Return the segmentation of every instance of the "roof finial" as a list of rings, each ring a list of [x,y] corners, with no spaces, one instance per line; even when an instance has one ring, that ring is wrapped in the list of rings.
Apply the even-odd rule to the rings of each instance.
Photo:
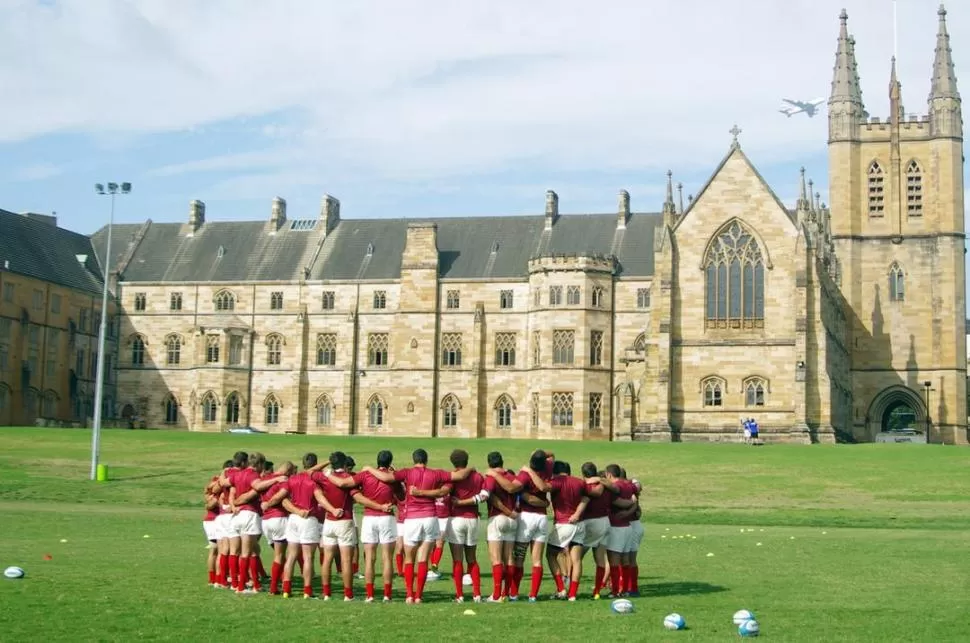
[[[676,208],[673,197],[672,170],[667,171],[666,195],[663,207],[663,211],[665,219],[670,218],[669,224],[673,224],[673,218],[676,213]]]
[[[683,192],[683,185],[682,181],[677,183],[678,197],[678,213],[682,215],[684,211]]]
[[[805,210],[809,209],[809,204],[806,186],[806,171],[804,165],[800,169],[800,191],[798,201],[796,207],[801,210]]]
[[[729,132],[733,138],[732,143],[732,147],[739,147],[738,137],[742,131],[736,123]]]
[[[901,98],[901,85],[897,78],[896,63],[896,59],[894,55],[891,59],[891,74],[889,91],[891,114],[891,122],[901,122],[903,119],[903,108]]]
[[[817,209],[817,204],[814,199],[814,191],[813,193],[814,183],[810,178],[808,181],[808,188],[807,192],[809,200],[810,209],[815,210]]]

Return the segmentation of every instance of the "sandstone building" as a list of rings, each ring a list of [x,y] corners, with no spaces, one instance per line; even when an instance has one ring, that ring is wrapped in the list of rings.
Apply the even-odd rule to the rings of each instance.
[[[55,217],[31,213],[19,214],[0,210],[0,425],[79,424],[92,417],[103,287],[102,272],[88,237],[59,228]],[[107,375],[104,399],[104,410],[113,409],[117,320],[114,305],[110,302],[105,361]]]
[[[771,441],[872,440],[878,431],[903,424],[927,431],[934,442],[967,443],[962,114],[942,7],[926,117],[906,115],[894,64],[889,66],[889,119],[870,118],[862,99],[852,37],[843,11],[829,106],[830,204],[826,206],[802,173],[800,196],[792,209],[781,203],[734,139],[706,185],[684,207],[681,188],[668,173],[666,197],[659,212],[633,212],[629,193],[621,190],[614,213],[561,215],[557,193],[546,192],[545,213],[529,216],[420,220],[343,218],[338,200],[326,195],[317,218],[289,218],[283,198],[274,199],[266,222],[212,221],[201,201],[192,201],[186,223],[118,225],[110,266],[122,312],[115,411],[153,425],[215,431],[234,426],[318,434],[676,440],[734,440],[741,417],[755,417]],[[102,257],[104,231],[94,234],[93,243]]]

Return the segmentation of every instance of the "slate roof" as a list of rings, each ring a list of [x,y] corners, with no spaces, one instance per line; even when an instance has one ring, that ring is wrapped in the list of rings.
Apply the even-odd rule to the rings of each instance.
[[[57,227],[54,219],[31,216],[0,210],[0,269],[87,292],[101,294],[103,287],[102,274],[89,237]],[[88,255],[85,264],[80,263],[76,255]]]
[[[450,279],[511,279],[528,277],[528,259],[538,256],[581,254],[614,255],[618,261],[618,275],[645,276],[653,275],[655,230],[662,224],[662,214],[631,213],[624,231],[616,231],[616,214],[560,215],[549,233],[544,230],[544,215],[421,219],[341,219],[318,250],[322,229],[303,231],[291,229],[292,219],[273,235],[268,232],[265,221],[233,222],[206,222],[192,237],[186,235],[181,223],[116,224],[113,234],[111,265],[117,266],[124,256],[128,245],[141,232],[145,232],[121,277],[124,282],[291,281],[304,279],[304,269],[310,266],[309,280],[374,280],[398,278],[409,222],[436,222],[440,278]],[[92,235],[93,246],[103,255],[106,235],[105,228]],[[219,246],[225,251],[219,258]]]

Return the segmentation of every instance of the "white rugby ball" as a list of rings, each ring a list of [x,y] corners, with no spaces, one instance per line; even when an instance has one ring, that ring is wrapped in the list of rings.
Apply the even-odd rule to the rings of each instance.
[[[462,584],[466,586],[472,585],[472,579],[471,575],[467,573],[463,575],[462,580]]]
[[[630,600],[621,598],[611,602],[611,609],[614,613],[623,614],[633,613],[634,609],[634,605]]]
[[[749,610],[742,609],[734,613],[733,617],[733,621],[735,625],[739,626],[746,621],[755,619],[755,615]]]
[[[686,627],[686,623],[683,617],[677,613],[673,613],[666,616],[664,620],[664,627],[669,630],[681,630]]]
[[[760,627],[757,621],[753,619],[744,622],[739,626],[738,631],[739,635],[743,637],[757,637],[760,633]]]
[[[4,577],[11,579],[19,579],[24,577],[25,573],[23,569],[19,567],[15,566],[8,566],[4,571]]]

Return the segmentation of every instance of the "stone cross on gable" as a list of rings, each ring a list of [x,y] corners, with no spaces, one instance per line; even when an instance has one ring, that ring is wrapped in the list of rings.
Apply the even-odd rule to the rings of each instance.
[[[733,136],[732,145],[736,146],[739,144],[738,137],[742,130],[735,124],[729,132]]]

